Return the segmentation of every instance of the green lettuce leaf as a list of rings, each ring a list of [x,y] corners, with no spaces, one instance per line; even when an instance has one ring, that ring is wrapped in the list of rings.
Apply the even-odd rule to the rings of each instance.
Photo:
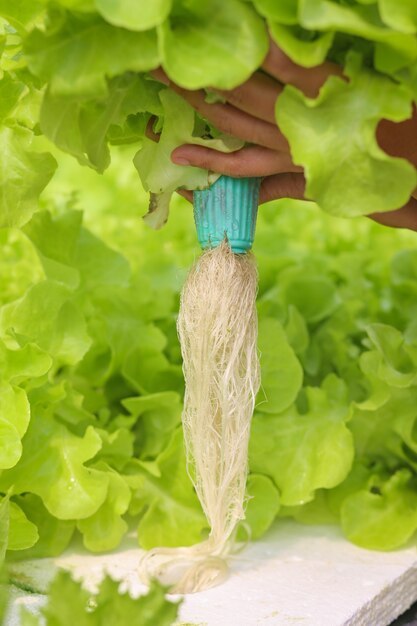
[[[164,124],[159,142],[154,142],[147,138],[143,139],[143,145],[134,158],[134,164],[138,171],[144,188],[154,194],[149,213],[144,220],[157,229],[167,222],[170,196],[178,188],[194,189],[207,187],[218,178],[218,174],[211,174],[206,170],[195,167],[176,165],[171,160],[171,153],[175,148],[184,143],[202,145],[225,152],[233,151],[243,146],[241,141],[230,136],[220,135],[214,139],[203,139],[193,134],[195,123],[195,111],[181,96],[167,89],[161,91],[159,95],[163,108]]]
[[[3,123],[13,112],[22,94],[25,90],[25,87],[23,83],[14,79],[9,73],[5,73],[0,81],[0,122]]]
[[[414,37],[386,28],[381,21],[376,3],[364,5],[356,3],[351,6],[343,5],[333,0],[300,0],[299,11],[299,18],[302,26],[309,29],[332,30],[359,36],[385,45],[391,51],[400,53],[408,63],[417,59],[417,41]]]
[[[348,539],[357,545],[376,550],[392,550],[402,545],[413,535],[417,528],[417,494],[410,470],[403,469],[398,471],[385,481],[377,478],[371,481],[367,489],[361,490],[347,497],[343,502],[341,509],[341,522],[342,528]]]
[[[156,68],[159,63],[156,34],[153,30],[140,33],[112,26],[97,16],[81,17],[68,13],[66,15],[58,14],[55,18],[52,14],[48,31],[37,29],[32,31],[25,41],[25,53],[30,71],[50,85],[51,93],[55,95],[76,95],[80,97],[105,96],[107,92],[106,77],[114,77],[128,71],[142,72]]]
[[[257,410],[263,413],[278,414],[293,403],[302,385],[303,376],[302,367],[288,342],[284,331],[278,320],[267,318],[260,321],[258,342],[261,355],[262,386],[257,399]]]
[[[86,467],[85,462],[93,457],[100,448],[101,442],[93,427],[88,427],[83,437],[77,437],[61,424],[57,423],[49,415],[44,415],[38,405],[36,412],[36,418],[31,420],[23,442],[23,453],[18,463],[6,473],[0,474],[0,491],[13,486],[13,493],[18,494],[29,492],[39,495],[49,512],[59,519],[85,518],[96,512],[107,496],[109,477],[108,473]],[[49,479],[53,476],[54,480]]]
[[[193,89],[210,86],[222,89],[231,89],[246,80],[261,64],[268,51],[268,42],[267,33],[263,21],[248,3],[237,0],[230,0],[226,3],[219,0],[208,0],[203,3],[194,1],[186,3],[177,3],[168,19],[158,28],[158,33],[163,67],[171,79],[184,88]],[[227,56],[227,64],[223,63]]]
[[[0,384],[0,469],[7,469],[13,467],[18,461],[22,454],[22,445],[21,440],[28,427],[30,416],[30,406],[26,394],[24,390],[6,383]]]
[[[19,384],[26,380],[41,377],[48,372],[52,364],[52,360],[50,356],[39,348],[36,344],[27,344],[22,348],[10,349],[0,340],[0,363],[3,379],[15,384]]]
[[[417,381],[417,358],[413,359],[410,353],[410,349],[405,343],[403,334],[397,329],[384,324],[374,324],[366,328],[367,332],[372,342],[375,346],[380,357],[377,367],[376,372],[380,379],[392,386],[399,387],[407,387],[412,383]]]
[[[88,335],[84,317],[76,304],[70,300],[70,292],[64,285],[50,280],[46,280],[33,286],[18,300],[4,306],[0,313],[0,333],[6,336],[12,332],[17,334],[21,347],[33,341],[43,350],[58,358],[63,363],[76,363],[87,351],[91,343],[91,339]]]
[[[247,494],[248,500],[245,512],[245,519],[238,529],[238,539],[245,540],[247,534],[246,527],[249,527],[249,538],[255,540],[262,536],[269,529],[275,518],[280,508],[280,495],[272,480],[267,476],[259,474],[250,474],[247,483]]]
[[[348,217],[397,209],[408,201],[410,194],[417,184],[417,177],[414,167],[404,159],[390,157],[379,148],[375,136],[375,129],[381,117],[398,122],[411,116],[409,93],[405,88],[378,74],[364,69],[354,71],[352,62],[347,71],[350,83],[336,77],[329,78],[315,100],[307,98],[294,87],[288,86],[277,100],[276,113],[278,124],[290,143],[294,161],[305,168],[307,180],[306,197],[317,202],[323,210],[337,216]],[[341,196],[340,189],[345,190]]]
[[[413,0],[406,0],[400,3],[396,3],[395,0],[379,0],[379,9],[382,20],[390,27],[406,33],[416,33],[417,29],[417,7]]]
[[[79,273],[74,266],[76,262],[75,257],[77,240],[79,236],[82,220],[82,212],[73,210],[58,216],[53,216],[47,211],[41,211],[35,214],[25,226],[23,230],[35,247],[47,278],[62,283],[70,288],[75,288],[79,285],[80,279]]]
[[[108,81],[108,92],[105,97],[85,101],[75,97],[54,94],[47,90],[43,99],[40,115],[40,123],[43,133],[61,149],[75,156],[82,165],[87,164],[101,173],[110,165],[110,155],[108,143],[118,136],[120,142],[123,136],[122,129],[128,119],[130,124],[129,129],[132,135],[129,141],[143,141],[146,125],[149,117],[145,113],[161,114],[162,108],[158,95],[161,85],[155,81],[147,80],[138,74],[128,73]],[[135,127],[131,116],[135,116]]]
[[[153,0],[151,4],[146,0],[140,0],[132,4],[125,0],[116,3],[112,0],[95,0],[95,4],[100,14],[110,23],[116,26],[120,26],[131,30],[144,31],[160,24],[166,19],[169,14],[172,7],[172,0]]]
[[[131,497],[131,492],[129,487],[121,475],[105,463],[100,461],[91,466],[108,474],[109,482],[107,496],[105,500],[94,514],[88,518],[82,519],[77,522],[77,528],[82,533],[84,546],[89,550],[93,552],[100,552],[112,550],[117,547],[128,529],[128,525],[122,516],[127,512]]]
[[[285,326],[285,332],[289,343],[297,355],[304,352],[307,348],[309,343],[309,335],[307,325],[305,319],[294,305],[288,305],[288,315]]]
[[[286,306],[291,307],[296,307],[306,321],[311,324],[319,322],[330,316],[338,307],[339,301],[334,284],[329,278],[317,275],[313,271],[308,272],[304,267],[295,267],[282,271],[280,278],[280,284],[283,294],[283,300]]]
[[[290,0],[282,0],[278,3],[274,0],[252,0],[258,12],[271,20],[284,24],[297,24],[298,1]]]
[[[9,517],[9,531],[7,549],[15,551],[25,550],[32,547],[37,542],[39,537],[37,527],[28,519],[23,511],[16,502],[10,500]]]
[[[31,149],[33,135],[31,131],[19,126],[11,127],[0,127],[0,148],[2,155],[0,166],[0,186],[2,190],[0,198],[0,227],[11,226],[22,226],[38,208],[37,202],[40,194],[50,180],[56,168],[56,161],[50,154],[37,152]]]
[[[160,473],[159,478],[149,472],[142,471],[123,476],[135,491],[129,511],[132,515],[143,514],[138,524],[138,539],[141,547],[148,549],[159,546],[191,545],[201,540],[203,530],[207,529],[207,523],[186,470],[181,428],[177,429],[173,434],[169,444],[156,460]],[[132,463],[131,468],[140,467],[136,464]]]
[[[117,421],[116,417],[111,424],[112,432],[104,429],[96,428],[96,431],[100,436],[102,443],[101,448],[97,455],[97,458],[108,463],[111,467],[121,471],[126,464],[133,455],[134,451],[133,446],[135,438],[134,434],[126,427],[116,428]],[[120,416],[120,420],[125,422],[125,416]]]
[[[19,31],[32,22],[41,14],[44,12],[44,3],[38,0],[34,0],[28,3],[23,0],[18,0],[11,2],[8,0],[0,0],[0,15],[4,18]]]
[[[388,399],[382,404],[368,404],[364,407],[359,405],[354,409],[350,427],[354,436],[357,457],[384,458],[392,466],[401,459],[402,463],[410,461],[404,453],[403,435],[407,440],[407,445],[411,444],[412,438],[407,435],[415,420],[415,406],[417,399],[417,385],[409,388],[390,388]]]
[[[75,524],[73,520],[59,520],[50,513],[44,505],[40,497],[32,493],[26,493],[21,495],[13,496],[14,502],[18,505],[32,525],[36,527],[39,538],[34,545],[21,551],[14,551],[7,554],[8,563],[23,560],[58,556],[66,549],[73,535]]]
[[[158,392],[161,389],[165,390],[182,391],[184,384],[182,370],[180,365],[172,365],[164,353],[157,349],[154,337],[152,335],[148,338],[154,345],[146,345],[132,349],[127,355],[122,370],[124,377],[141,393],[145,394]]]
[[[294,62],[306,67],[313,67],[318,65],[324,61],[332,45],[334,37],[334,32],[320,33],[312,37],[310,31],[305,31],[298,26],[286,25],[274,22],[270,23],[270,32],[273,39],[278,45]]]
[[[182,404],[179,394],[171,391],[162,392],[128,398],[122,401],[123,406],[128,410],[132,417],[130,419],[132,423],[137,423],[135,430],[135,452],[142,458],[153,458],[160,454],[167,446],[172,435],[173,430],[179,425],[181,418]]]
[[[352,464],[354,453],[352,436],[345,423],[350,415],[350,408],[346,398],[346,391],[342,382],[333,376],[328,378],[323,388],[307,388],[305,391],[308,407],[301,413],[294,404],[279,415],[255,415],[253,422],[249,447],[249,458],[252,471],[271,476],[280,492],[282,504],[292,506],[313,500],[316,489],[334,487],[346,477]]]

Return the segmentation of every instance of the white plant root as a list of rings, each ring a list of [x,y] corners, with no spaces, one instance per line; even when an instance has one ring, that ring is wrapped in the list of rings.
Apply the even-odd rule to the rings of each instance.
[[[186,387],[182,420],[187,457],[187,469],[195,488],[211,530],[208,539],[191,547],[177,548],[156,548],[147,553],[140,563],[140,573],[148,579],[155,576],[167,584],[173,584],[171,591],[175,593],[188,593],[202,590],[220,583],[227,576],[228,568],[226,559],[234,547],[234,536],[238,522],[245,518],[245,493],[248,464],[248,443],[255,398],[260,382],[260,371],[257,347],[257,318],[255,304],[257,289],[257,272],[254,259],[251,253],[241,255],[233,254],[226,240],[219,246],[204,253],[193,267],[183,288],[178,323],[178,332],[181,344]]]

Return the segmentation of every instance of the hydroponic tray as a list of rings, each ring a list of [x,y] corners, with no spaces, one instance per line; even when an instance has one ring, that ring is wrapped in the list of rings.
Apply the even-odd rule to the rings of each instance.
[[[401,550],[387,553],[368,551],[354,546],[345,540],[337,528],[329,526],[305,526],[289,521],[280,521],[262,540],[251,544],[243,552],[233,557],[231,577],[222,586],[186,597],[181,609],[179,624],[212,626],[387,626],[417,599],[417,555],[414,544]],[[105,570],[123,583],[122,590],[128,588],[133,595],[139,595],[147,589],[137,579],[136,566],[141,551],[136,547],[135,537],[129,535],[118,550],[104,555],[93,556],[82,548],[72,547],[57,559],[40,559],[12,565],[12,576],[18,581],[41,592],[45,590],[50,579],[58,566],[71,570],[77,578],[82,578],[87,588],[94,590]],[[46,599],[42,594],[29,594],[15,588],[13,594],[14,600],[6,622],[7,626],[19,626],[19,607],[23,604],[35,613]]]

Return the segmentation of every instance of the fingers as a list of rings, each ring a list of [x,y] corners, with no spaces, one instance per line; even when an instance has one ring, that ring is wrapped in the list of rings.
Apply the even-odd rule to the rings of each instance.
[[[398,210],[381,213],[375,213],[368,216],[375,221],[386,226],[397,228],[404,228],[417,231],[417,201],[415,198],[411,198],[405,206]]]
[[[408,119],[398,123],[383,119],[379,122],[376,134],[377,140],[381,148],[387,153],[392,156],[405,158],[411,162],[417,168],[417,108],[413,104],[412,116]]]
[[[165,72],[162,67],[159,67],[149,72],[155,79],[169,87],[170,84],[170,80],[166,73]]]
[[[229,104],[210,104],[205,101],[205,94],[204,90],[188,91],[183,89],[173,83],[169,82],[169,86],[186,100],[201,116],[209,121],[219,130],[227,134],[232,135],[244,141],[276,150],[289,150],[287,141],[275,124],[253,116]],[[161,68],[151,73],[154,77],[166,83],[168,79]],[[270,107],[270,97],[266,108]]]
[[[171,157],[173,162],[182,165],[190,165],[203,168],[212,171],[235,177],[254,176],[264,177],[281,172],[302,172],[301,168],[292,164],[290,154],[256,146],[250,146],[231,153],[224,153],[201,146],[191,145],[183,145],[173,151]]]
[[[326,80],[331,75],[343,77],[343,68],[333,63],[327,61],[315,67],[309,68],[301,67],[295,63],[271,40],[269,51],[262,66],[265,71],[271,76],[283,84],[290,84],[298,88],[306,95],[310,97],[315,97]]]
[[[262,204],[274,200],[283,198],[304,199],[305,187],[306,182],[303,173],[287,172],[265,178],[261,184],[259,203]]]
[[[193,191],[186,190],[182,189],[178,189],[176,192],[190,202],[193,203]]]
[[[226,98],[227,101],[237,108],[257,118],[275,125],[275,103],[283,88],[278,82],[265,74],[256,71],[251,78],[241,85],[231,91],[215,90]]]

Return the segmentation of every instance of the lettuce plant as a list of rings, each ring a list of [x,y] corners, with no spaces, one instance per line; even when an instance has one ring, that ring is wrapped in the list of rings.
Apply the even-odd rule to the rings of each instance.
[[[405,120],[416,97],[417,19],[412,3],[303,0],[297,2],[164,0],[136,3],[133,13],[127,1],[71,0],[20,2],[1,0],[0,160],[0,551],[8,560],[59,555],[77,533],[91,552],[115,549],[128,529],[136,529],[140,546],[194,544],[206,533],[205,520],[186,472],[180,427],[183,381],[175,323],[181,281],[196,251],[190,216],[179,198],[172,200],[174,216],[160,233],[142,227],[139,218],[147,203],[136,170],[145,189],[153,194],[151,221],[158,226],[164,222],[174,189],[207,187],[212,177],[207,171],[173,165],[168,155],[184,140],[233,151],[241,146],[206,123],[187,104],[148,74],[160,64],[172,79],[189,89],[236,86],[260,66],[268,48],[267,30],[292,59],[307,66],[328,59],[344,64],[349,81],[331,78],[314,101],[287,87],[277,102],[277,119],[290,144],[295,160],[306,168],[307,195],[333,218],[304,203],[283,202],[262,208],[255,249],[260,271],[259,309],[263,388],[259,396],[251,433],[247,516],[252,538],[261,537],[277,516],[290,516],[302,522],[337,522],[351,542],[374,549],[391,549],[404,544],[416,531],[417,412],[417,258],[414,235],[389,231],[365,221],[335,219],[400,207],[417,183],[411,164],[384,154],[376,145],[375,130],[380,119]],[[152,115],[162,136],[158,145],[146,138],[144,130]]]

